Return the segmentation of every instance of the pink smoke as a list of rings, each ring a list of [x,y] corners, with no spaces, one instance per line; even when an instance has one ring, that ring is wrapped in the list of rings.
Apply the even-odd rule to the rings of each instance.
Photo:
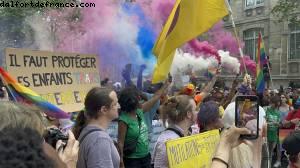
[[[83,8],[81,10],[81,21],[72,28],[77,29],[81,29],[80,34],[78,30],[70,31],[61,31],[57,33],[61,40],[57,50],[67,52],[74,52],[96,54],[99,56],[100,68],[100,73],[102,78],[107,77],[114,80],[121,80],[121,71],[125,64],[129,63],[133,63],[133,57],[137,57],[138,53],[135,43],[138,24],[134,16],[131,17],[122,13],[121,7],[121,3],[117,1],[107,0],[84,0],[84,2],[94,3],[97,7]],[[134,50],[134,52],[129,52],[129,50]]]
[[[248,73],[250,73],[250,74],[255,76],[256,72],[256,65],[255,61],[251,60],[252,59],[248,56],[244,56],[241,60],[240,58],[240,65],[241,63],[240,70],[244,72],[245,70],[244,71],[244,66],[243,62],[245,62],[245,63]]]
[[[229,51],[231,55],[235,56],[239,56],[239,49],[237,41],[233,33],[229,31],[224,28],[224,22],[222,21],[220,21],[210,30],[208,32],[209,37],[208,40],[213,46],[219,50]],[[244,43],[242,41],[241,45],[242,49],[244,47]]]
[[[60,51],[98,54],[100,58],[100,72],[102,77],[109,77],[112,79],[118,79],[125,64],[130,63],[142,63],[141,60],[136,60],[142,56],[136,43],[138,31],[141,25],[136,16],[127,14],[122,11],[122,6],[125,1],[113,0],[81,0],[84,2],[89,2],[97,4],[95,8],[81,8],[82,15],[80,19],[76,22],[65,25],[65,23],[61,23],[57,32],[57,35],[60,40],[56,50]],[[230,51],[230,54],[234,56],[239,56],[238,49],[234,36],[223,28],[223,22],[220,22],[213,27],[208,33],[209,37],[207,41],[201,42],[195,39],[186,44],[184,48],[185,52],[189,52],[195,55],[203,55],[203,57],[215,57],[220,63],[220,57],[217,51],[220,49]],[[145,15],[145,19],[149,20],[149,24],[157,34],[159,34],[173,7],[176,0],[137,0],[131,4],[138,4],[142,9]],[[245,59],[245,61],[252,70],[253,66],[250,59]]]
[[[152,20],[156,31],[159,33],[161,30],[168,17],[171,12],[176,0],[139,0],[138,3],[140,3],[146,15],[148,15]]]
[[[199,40],[195,39],[194,39],[189,42],[188,43],[189,49],[188,47],[185,49],[190,50],[187,52],[194,53],[196,54],[194,55],[198,55],[200,54],[204,56],[205,57],[214,57],[220,64],[221,60],[221,59],[216,48],[212,45],[206,41],[200,42]]]
[[[99,1],[97,0],[86,0],[83,2],[91,3],[95,3],[96,7],[94,8],[83,8],[81,11],[82,19],[79,25],[78,23],[74,29],[83,29],[82,34],[76,34],[71,31],[68,33],[67,31],[59,33],[58,34],[62,41],[58,47],[58,50],[78,52],[93,53],[97,53],[97,48],[93,45],[98,41],[103,39],[107,40],[111,37],[113,32],[108,28],[111,28],[117,14],[118,10],[118,3],[112,1],[104,0]],[[101,6],[101,10],[99,10],[100,8]]]

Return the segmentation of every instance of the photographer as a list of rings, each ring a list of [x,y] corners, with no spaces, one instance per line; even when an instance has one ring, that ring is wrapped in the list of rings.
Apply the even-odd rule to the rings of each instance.
[[[0,167],[4,168],[21,167],[26,168],[24,167],[37,168],[54,168],[54,162],[48,157],[43,150],[43,141],[42,137],[36,130],[29,128],[23,128],[15,127],[17,128],[8,127],[0,131]]]
[[[21,129],[28,128],[34,130],[38,132],[40,136],[44,136],[45,128],[42,119],[41,113],[42,113],[39,109],[33,106],[28,106],[21,104],[10,102],[0,102],[0,131],[1,131],[7,128],[17,128]],[[56,152],[54,148],[44,141],[41,142],[43,148],[43,152],[52,160],[55,166],[53,167],[66,168],[74,168],[76,164],[77,160],[78,152],[78,141],[76,141],[71,131],[69,131],[68,140],[67,144],[64,149],[60,148],[59,153]],[[60,141],[58,141],[58,148],[60,145]],[[28,168],[32,168],[29,165]]]
[[[222,132],[220,142],[217,148],[214,156],[212,159],[212,161],[211,168],[227,168],[229,167],[230,153],[232,150],[234,148],[238,146],[244,142],[238,137],[243,134],[249,134],[250,131],[246,128],[238,128],[234,126],[233,126],[228,129],[227,129]]]

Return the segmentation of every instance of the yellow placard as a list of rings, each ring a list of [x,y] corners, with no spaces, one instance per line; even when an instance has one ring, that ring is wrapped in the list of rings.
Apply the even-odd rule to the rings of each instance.
[[[219,134],[219,130],[212,130],[214,131],[210,131],[203,133],[186,137],[181,138],[172,140],[166,142],[167,154],[170,168],[210,168],[211,163],[211,159],[215,151],[215,149],[219,142],[220,138]]]
[[[6,67],[9,74],[21,84],[29,88],[37,93],[46,100],[67,112],[72,112],[82,110],[84,107],[83,103],[86,93],[93,87],[100,86],[99,63],[97,55],[87,54],[41,51],[24,49],[10,48],[5,48],[6,62]]]

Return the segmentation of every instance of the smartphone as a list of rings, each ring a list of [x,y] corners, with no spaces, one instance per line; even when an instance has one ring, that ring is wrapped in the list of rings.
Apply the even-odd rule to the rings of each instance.
[[[236,127],[242,128],[246,127],[252,132],[249,134],[247,134],[241,135],[242,140],[243,139],[256,139],[258,138],[259,130],[259,100],[257,96],[237,96],[235,102],[235,123]]]

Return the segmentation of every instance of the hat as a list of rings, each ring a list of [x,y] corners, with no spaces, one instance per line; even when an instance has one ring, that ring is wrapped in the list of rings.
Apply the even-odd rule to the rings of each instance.
[[[191,83],[190,83],[185,87],[189,90],[194,90],[195,88],[195,86]]]
[[[283,142],[282,147],[286,150],[287,154],[292,155],[298,155],[296,154],[300,153],[300,130],[297,130],[293,132],[285,138]]]

